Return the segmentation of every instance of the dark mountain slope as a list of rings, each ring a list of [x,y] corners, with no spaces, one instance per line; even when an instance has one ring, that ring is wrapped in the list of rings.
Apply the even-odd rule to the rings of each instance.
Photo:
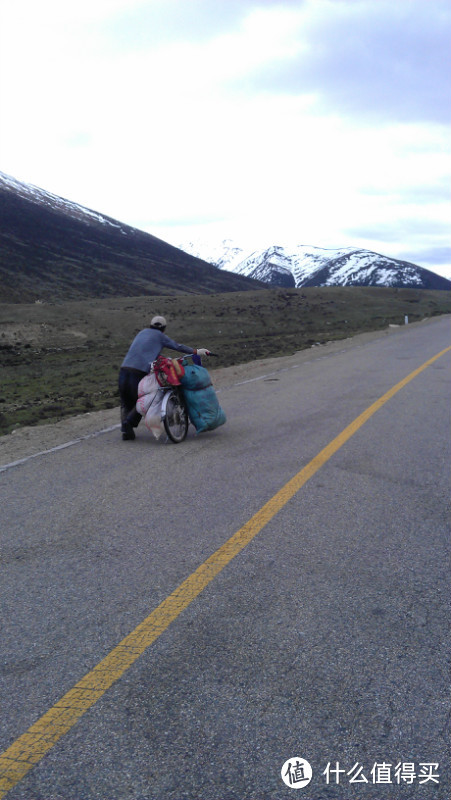
[[[84,208],[43,191],[18,182],[0,173],[0,302],[28,302],[42,299],[59,301],[100,297],[244,291],[266,286],[251,279],[221,270],[151,235]]]

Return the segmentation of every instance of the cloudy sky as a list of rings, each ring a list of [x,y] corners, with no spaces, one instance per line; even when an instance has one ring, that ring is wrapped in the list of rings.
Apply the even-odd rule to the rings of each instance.
[[[329,247],[358,246],[412,261],[451,277],[450,219],[451,2],[447,0],[79,0],[0,0],[1,103],[0,170],[179,245],[196,239],[215,243],[227,237],[246,247],[302,244]]]

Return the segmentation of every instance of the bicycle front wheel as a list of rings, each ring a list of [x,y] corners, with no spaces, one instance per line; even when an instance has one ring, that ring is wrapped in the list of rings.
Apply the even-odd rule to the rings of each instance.
[[[166,412],[163,421],[166,432],[170,440],[175,443],[180,443],[185,439],[188,431],[189,422],[187,410],[182,397],[177,392],[171,392],[166,405]]]

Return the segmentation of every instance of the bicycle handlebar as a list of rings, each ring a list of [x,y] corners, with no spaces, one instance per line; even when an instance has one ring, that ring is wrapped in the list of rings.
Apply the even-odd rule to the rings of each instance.
[[[195,353],[192,354],[188,353],[178,357],[172,360],[176,360],[181,362],[185,358],[189,358],[196,355]],[[207,358],[211,356],[215,357],[219,357],[219,354],[215,353],[209,351]]]

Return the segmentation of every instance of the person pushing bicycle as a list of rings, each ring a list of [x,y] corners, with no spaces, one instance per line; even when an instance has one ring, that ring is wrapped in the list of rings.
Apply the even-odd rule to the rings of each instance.
[[[149,373],[152,364],[158,357],[164,348],[192,355],[207,356],[210,351],[204,348],[194,348],[176,342],[168,337],[165,333],[167,322],[163,316],[156,316],[151,320],[150,327],[142,330],[136,335],[121,365],[119,375],[119,391],[121,403],[121,431],[123,440],[135,440],[134,428],[138,426],[142,416],[136,409],[136,402],[138,398],[138,385],[142,378]]]

